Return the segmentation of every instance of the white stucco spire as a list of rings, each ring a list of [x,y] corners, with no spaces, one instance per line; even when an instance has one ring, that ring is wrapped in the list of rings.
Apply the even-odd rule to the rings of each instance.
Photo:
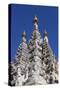
[[[48,43],[48,35],[45,28],[44,36],[44,40]]]
[[[38,20],[37,16],[35,16],[33,21],[34,25],[34,30],[38,30]]]
[[[26,35],[25,30],[22,34],[22,42],[26,42]]]

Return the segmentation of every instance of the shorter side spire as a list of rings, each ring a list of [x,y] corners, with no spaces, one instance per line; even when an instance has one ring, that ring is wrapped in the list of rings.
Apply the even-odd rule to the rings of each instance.
[[[46,30],[45,29],[44,36],[48,36],[48,34]]]
[[[44,42],[45,40],[48,44],[48,34],[45,29],[44,36]]]
[[[22,34],[22,42],[26,42],[26,35],[25,30]]]

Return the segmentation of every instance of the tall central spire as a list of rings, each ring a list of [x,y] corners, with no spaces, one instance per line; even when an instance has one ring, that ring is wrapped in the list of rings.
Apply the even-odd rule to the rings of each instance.
[[[34,30],[38,30],[38,20],[37,16],[35,16],[33,21],[34,25]]]

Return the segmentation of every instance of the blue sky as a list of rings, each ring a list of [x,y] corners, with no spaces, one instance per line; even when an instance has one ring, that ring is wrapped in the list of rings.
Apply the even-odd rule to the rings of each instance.
[[[53,51],[53,52],[58,59],[58,7],[43,6],[39,6],[27,5],[13,4],[11,6],[11,58],[14,58],[16,54],[17,49],[20,43],[21,43],[21,38],[22,40],[21,35],[24,30],[26,33],[27,42],[29,39],[30,39],[32,31],[33,31],[33,19],[35,15],[38,17],[39,21],[39,29],[42,39],[43,37],[43,35],[45,30],[45,28],[48,33],[48,37],[50,45]]]

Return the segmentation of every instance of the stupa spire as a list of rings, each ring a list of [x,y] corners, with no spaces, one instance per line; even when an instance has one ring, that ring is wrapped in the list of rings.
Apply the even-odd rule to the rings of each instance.
[[[22,34],[22,42],[26,42],[26,35],[25,30]]]
[[[45,40],[48,44],[48,34],[45,28],[44,37],[44,42]]]
[[[48,36],[48,34],[45,28],[44,36]]]
[[[38,30],[38,19],[36,15],[33,20],[34,26],[34,30]]]

